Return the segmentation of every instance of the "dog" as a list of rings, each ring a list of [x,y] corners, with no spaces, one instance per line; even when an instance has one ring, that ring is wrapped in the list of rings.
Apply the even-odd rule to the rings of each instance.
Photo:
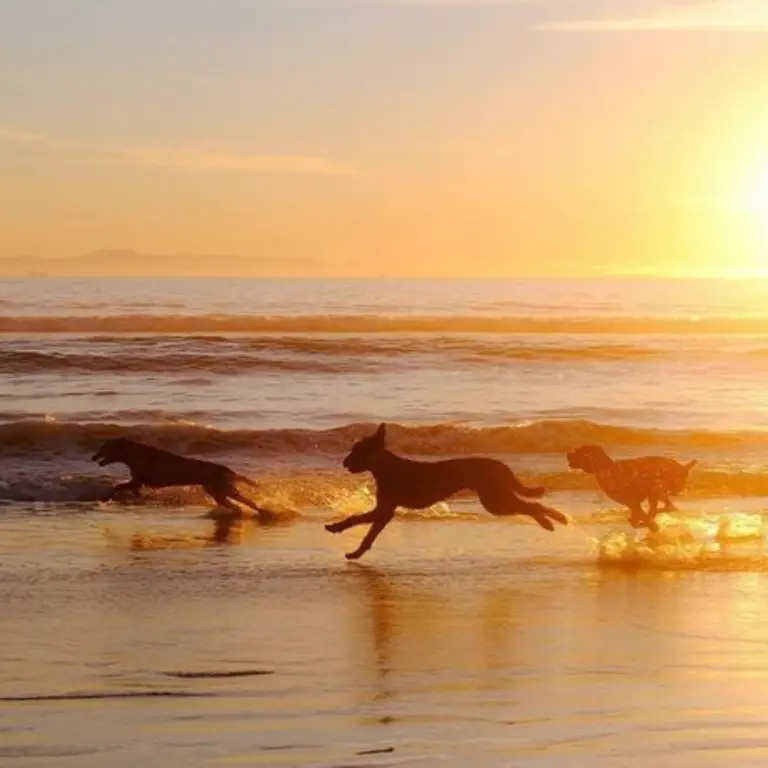
[[[110,490],[102,500],[108,501],[124,490],[139,496],[141,487],[158,488],[181,486],[200,486],[221,506],[236,512],[241,512],[232,500],[236,500],[257,512],[261,518],[266,515],[266,511],[244,496],[235,486],[238,481],[254,487],[258,487],[255,482],[223,465],[207,461],[189,458],[126,438],[117,438],[106,441],[92,459],[102,467],[115,463],[124,463],[131,472],[131,480],[117,485]]]
[[[658,532],[658,526],[655,521],[659,503],[663,503],[663,510],[676,510],[670,498],[684,491],[690,471],[697,464],[696,459],[684,464],[669,458],[654,456],[620,460],[612,460],[601,446],[590,445],[581,447],[567,454],[569,467],[594,475],[599,485],[608,497],[630,509],[630,524],[635,528],[646,526],[653,532]],[[644,510],[643,503],[648,500],[648,512]]]
[[[375,508],[369,512],[351,516],[341,521],[325,525],[326,531],[336,534],[358,525],[371,524],[367,533],[356,550],[346,555],[347,560],[357,560],[371,548],[377,538],[393,518],[397,507],[412,509],[425,509],[462,491],[471,491],[476,494],[484,508],[493,515],[506,516],[522,514],[530,516],[543,528],[554,532],[553,520],[567,526],[568,520],[565,515],[540,503],[528,501],[521,497],[539,498],[545,494],[544,488],[528,488],[519,481],[510,468],[496,459],[484,457],[459,458],[429,462],[414,460],[399,456],[386,448],[386,425],[382,423],[375,433],[356,442],[343,462],[343,467],[352,473],[371,472],[377,484]]]

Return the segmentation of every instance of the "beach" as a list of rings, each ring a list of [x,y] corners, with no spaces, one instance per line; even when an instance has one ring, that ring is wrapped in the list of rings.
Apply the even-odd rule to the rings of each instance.
[[[768,571],[763,535],[768,493],[768,411],[763,386],[768,347],[767,283],[664,280],[419,281],[17,280],[0,286],[0,605],[0,760],[18,766],[383,765],[646,765],[759,766],[768,760],[764,679],[768,670],[768,625],[763,608]],[[493,518],[465,496],[420,512],[402,510],[361,562],[344,560],[365,532],[360,528],[332,537],[322,524],[373,507],[371,478],[346,474],[340,464],[353,443],[387,421],[394,451],[425,459],[484,454],[505,460],[525,482],[547,487],[546,502],[568,514],[571,524],[550,534],[528,520]],[[277,513],[275,525],[244,522],[218,537],[209,500],[194,488],[147,493],[141,499],[103,503],[98,498],[126,474],[123,466],[100,468],[89,459],[104,439],[121,435],[226,464],[261,484],[254,497]],[[656,453],[698,462],[674,513],[659,515],[663,534],[650,541],[627,525],[627,513],[599,491],[592,477],[569,469],[564,452],[594,442],[618,458]]]

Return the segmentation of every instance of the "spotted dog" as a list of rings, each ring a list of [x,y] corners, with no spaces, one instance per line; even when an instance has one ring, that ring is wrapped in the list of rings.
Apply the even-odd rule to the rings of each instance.
[[[483,457],[460,458],[428,462],[401,457],[388,450],[386,444],[386,424],[381,424],[376,432],[358,441],[343,461],[343,466],[351,473],[371,472],[376,481],[376,505],[374,509],[325,526],[330,533],[339,533],[357,525],[370,524],[370,528],[357,549],[345,556],[351,560],[358,559],[370,549],[376,539],[393,518],[397,507],[412,509],[425,509],[458,493],[467,490],[476,493],[483,507],[492,514],[497,516],[528,515],[544,528],[553,532],[555,521],[567,526],[566,515],[537,502],[528,501],[521,497],[540,498],[546,491],[542,488],[528,488],[519,481],[510,468],[496,459]]]
[[[251,508],[262,516],[268,513],[242,494],[235,485],[239,481],[257,488],[256,483],[221,464],[186,457],[126,438],[117,438],[106,441],[92,459],[101,466],[117,463],[125,463],[131,474],[131,480],[117,485],[106,494],[103,500],[108,501],[121,491],[127,491],[137,495],[142,487],[157,488],[180,486],[201,486],[218,504],[235,512],[240,511],[234,503],[233,499]]]
[[[600,487],[610,499],[628,507],[631,513],[629,520],[633,527],[647,526],[653,532],[659,531],[655,519],[659,503],[663,503],[663,510],[674,510],[675,506],[669,498],[683,492],[690,472],[697,460],[682,464],[670,458],[654,456],[620,460],[612,460],[601,446],[583,446],[567,454],[569,466],[595,476]],[[643,503],[648,500],[648,512],[644,510]]]

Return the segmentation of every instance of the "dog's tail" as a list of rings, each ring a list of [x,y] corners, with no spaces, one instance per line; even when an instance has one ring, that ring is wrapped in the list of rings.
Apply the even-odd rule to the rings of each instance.
[[[511,472],[512,480],[512,490],[516,495],[527,498],[541,498],[546,493],[546,489],[543,487],[530,487],[526,486]]]

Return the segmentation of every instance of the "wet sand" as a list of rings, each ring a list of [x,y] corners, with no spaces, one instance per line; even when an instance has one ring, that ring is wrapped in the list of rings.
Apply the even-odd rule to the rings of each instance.
[[[364,561],[350,565],[343,557],[364,531],[332,537],[313,518],[274,528],[244,527],[234,545],[207,541],[214,525],[193,511],[74,509],[69,513],[32,512],[21,505],[0,516],[0,759],[18,766],[255,765],[290,766],[437,765],[525,766],[764,765],[768,759],[768,619],[764,608],[768,577],[760,544],[742,561],[719,554],[716,567],[694,562],[683,568],[669,553],[667,565],[624,557],[601,563],[594,539],[608,536],[608,526],[577,526],[552,535],[529,524],[489,519],[395,521]]]

